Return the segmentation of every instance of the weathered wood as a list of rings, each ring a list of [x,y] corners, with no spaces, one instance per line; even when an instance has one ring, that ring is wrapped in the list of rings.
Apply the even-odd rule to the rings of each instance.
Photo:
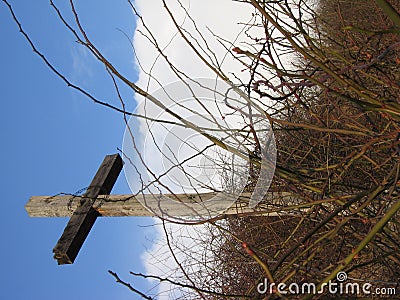
[[[214,193],[204,193],[206,194],[163,195],[163,197],[178,198],[178,201],[164,205],[160,195],[100,195],[94,202],[92,206],[100,216],[114,217],[121,216],[154,216],[156,215],[145,207],[140,203],[145,201],[151,208],[160,205],[165,213],[172,216],[186,216],[182,212],[182,203],[190,203],[203,201],[207,201],[215,195]],[[32,196],[25,207],[30,217],[67,217],[72,215],[80,203],[82,196],[75,196],[64,195],[60,196]],[[299,202],[299,197],[290,193],[268,193],[266,201],[284,206],[293,205]],[[253,212],[255,210],[248,207],[248,201],[251,195],[250,193],[243,193],[235,204],[225,211],[226,214],[233,214],[249,212]],[[221,200],[220,204],[222,209],[230,206],[230,202]]]
[[[94,201],[100,194],[107,195],[109,194],[122,168],[123,163],[121,158],[118,154],[106,156],[92,181],[85,194],[80,198],[72,215],[61,237],[53,250],[55,260],[56,258],[59,264],[69,264],[73,263],[82,245],[85,240],[98,216],[100,215],[98,211],[93,208]]]

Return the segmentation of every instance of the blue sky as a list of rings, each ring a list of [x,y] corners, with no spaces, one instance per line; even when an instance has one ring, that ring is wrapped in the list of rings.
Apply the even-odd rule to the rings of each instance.
[[[31,195],[53,195],[61,192],[73,193],[87,186],[90,182],[105,155],[116,153],[121,146],[125,126],[121,115],[106,108],[95,104],[77,92],[69,88],[47,68],[33,52],[18,30],[5,5],[1,2],[0,13],[1,115],[1,158],[2,172],[1,179],[3,211],[1,225],[2,246],[0,250],[2,262],[1,299],[140,299],[120,285],[107,273],[108,268],[115,271],[124,279],[133,281],[128,271],[145,272],[140,257],[147,246],[151,246],[152,228],[153,221],[149,218],[99,218],[96,223],[73,265],[59,266],[52,257],[52,250],[68,220],[64,218],[29,218],[23,207]],[[12,5],[24,28],[47,58],[75,83],[79,84],[101,100],[118,105],[118,101],[111,83],[102,66],[90,57],[57,20],[55,13],[47,1],[11,1]],[[111,1],[76,1],[77,8],[88,34],[105,55],[119,67],[128,78],[135,80],[138,76],[129,42],[120,29],[131,37],[135,28],[135,20],[126,0]],[[130,193],[122,172],[113,190],[113,194]],[[134,108],[133,93],[122,89],[129,108]],[[150,287],[147,283],[133,279],[134,286],[144,291]]]

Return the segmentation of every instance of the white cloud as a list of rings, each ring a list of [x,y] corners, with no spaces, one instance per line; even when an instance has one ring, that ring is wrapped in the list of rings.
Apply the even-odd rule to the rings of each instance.
[[[201,279],[196,275],[200,269],[198,263],[207,259],[204,248],[208,246],[200,243],[207,243],[209,234],[207,225],[184,226],[170,223],[165,223],[165,229],[168,233],[169,241],[171,247],[178,262],[182,265],[185,272],[198,284]],[[186,278],[174,259],[168,246],[163,226],[159,221],[154,227],[158,234],[158,238],[153,244],[150,250],[144,253],[141,258],[144,263],[147,274],[157,275],[163,278],[167,278],[182,283],[191,284]],[[157,299],[177,299],[182,296],[182,288],[173,285],[167,282],[159,282],[156,280],[151,283],[157,285]]]
[[[227,50],[223,48],[216,38],[211,32],[229,41],[242,40],[244,36],[241,32],[243,25],[237,23],[252,20],[252,9],[248,6],[228,0],[183,1],[182,5],[184,6],[207,42],[207,46],[203,41],[199,33],[197,33],[192,21],[186,16],[185,12],[176,0],[166,1],[178,24],[192,36],[186,34],[191,41],[199,50],[203,49],[207,51],[206,46],[215,54],[219,63],[223,63],[223,68],[230,72],[238,71],[242,66],[226,55]],[[140,1],[136,2],[146,25],[156,39],[158,45],[164,52],[172,64],[189,76],[194,78],[207,77],[215,78],[215,74],[205,65],[180,35],[168,14],[161,1]],[[168,65],[147,39],[137,32],[134,41],[135,49],[141,64],[146,72],[151,71],[152,75],[164,85],[178,80]],[[139,77],[139,86],[145,86],[149,79],[143,71]],[[148,90],[153,91],[159,88],[153,79]],[[146,32],[139,20],[137,30]],[[237,38],[240,32],[242,37]]]
[[[143,69],[139,75],[138,86],[147,87],[148,91],[153,92],[163,86],[178,80],[168,64],[170,62],[189,77],[194,78],[204,77],[209,78],[216,78],[215,74],[207,67],[181,37],[161,1],[136,0],[135,4],[146,25],[155,39],[158,45],[167,56],[169,62],[159,55],[154,46],[139,31],[149,35],[139,20],[134,40],[134,47],[140,64]],[[188,13],[207,42],[203,41],[190,19],[186,14],[177,0],[165,1],[180,26],[192,34],[190,39],[197,49],[206,51],[216,63],[222,64],[222,68],[228,76],[228,72],[239,74],[242,66],[229,55],[226,50],[212,33],[217,35],[231,42],[244,40],[243,25],[237,23],[252,20],[252,8],[241,3],[228,0],[220,0],[216,1],[210,0],[182,1],[182,5],[187,9]],[[161,226],[156,226],[159,236],[159,240],[142,258],[148,274],[171,277],[183,275],[179,272],[175,273],[176,265],[167,247],[164,231]],[[174,240],[195,250],[197,246],[192,244],[197,234],[206,234],[205,228],[174,225],[168,225],[168,229],[172,232]],[[160,299],[174,299],[178,297],[170,292],[171,285],[164,283],[159,286]],[[184,259],[185,253],[177,250],[178,259]],[[155,117],[160,111],[153,106]],[[146,130],[142,122],[142,132]],[[147,115],[151,114],[147,106]],[[148,77],[150,72],[152,77]]]
[[[243,127],[243,121],[242,117],[232,114],[232,108],[227,107],[223,102],[225,98],[224,94],[230,86],[220,81],[220,95],[212,98],[213,93],[208,92],[206,97],[203,87],[197,90],[196,95],[211,100],[207,103],[201,100],[201,105],[195,105],[196,101],[187,102],[195,84],[191,84],[191,90],[184,84],[179,77],[194,79],[203,78],[217,79],[216,73],[208,67],[182,37],[161,1],[137,1],[139,12],[143,19],[138,20],[137,31],[134,38],[134,44],[138,62],[142,68],[137,84],[148,91],[162,101],[164,106],[170,108],[188,121],[215,129],[215,125],[231,129],[231,131],[223,131],[225,136],[216,136],[228,143],[226,135],[229,135],[231,146],[243,145],[242,137],[238,139],[239,135],[234,133]],[[186,1],[182,5],[176,0],[167,1],[167,6],[181,29],[189,40],[204,57],[233,77],[231,73],[240,74],[240,69],[244,67],[229,54],[229,50],[236,44],[236,40],[241,41],[246,40],[241,22],[251,20],[253,16],[251,6],[245,6],[241,3],[225,0],[216,2],[208,1]],[[174,155],[179,154],[180,161],[191,156],[191,153],[177,153],[185,146],[189,146],[187,140],[197,140],[196,145],[198,150],[209,144],[208,140],[195,132],[187,133],[185,142],[173,142],[173,136],[168,132],[177,132],[179,128],[170,126],[165,129],[162,124],[153,123],[153,130],[149,131],[149,124],[143,121],[139,123],[139,131],[136,123],[131,126],[137,133],[142,135],[137,137],[138,147],[144,152],[144,159],[149,158],[145,165],[150,165],[155,174],[162,174],[175,159]],[[137,101],[142,104],[138,106],[138,113],[153,118],[167,120],[177,122],[177,119],[150,101],[137,96]],[[170,174],[162,178],[164,186],[168,186],[173,192],[183,193],[179,184],[173,184],[178,180],[170,180],[172,175],[178,168],[174,168]],[[128,138],[124,145],[124,152],[131,157],[138,157],[132,147],[131,142]],[[221,179],[215,175],[211,182],[200,182],[221,190]],[[132,178],[127,181],[136,187],[137,175],[133,168],[128,177],[133,174]],[[225,43],[225,49],[217,37],[221,37],[227,41],[232,41],[232,45]],[[192,182],[199,178],[186,178],[182,173],[181,181]],[[211,160],[206,157],[208,153],[201,158],[197,157],[204,164]],[[198,122],[203,117],[217,119],[212,121]],[[213,161],[217,161],[216,156],[222,155],[217,151],[213,151]],[[239,158],[235,156],[235,163],[237,167],[243,166],[243,162],[236,162]],[[157,45],[167,59],[162,56],[151,41]],[[170,66],[176,67],[179,74],[174,73]],[[193,158],[186,165],[194,164]],[[142,136],[147,137],[150,142],[146,142]],[[248,176],[241,171],[243,179]],[[207,88],[214,89],[209,83]],[[167,190],[161,187],[162,192]],[[229,96],[234,95],[229,91]],[[154,180],[150,175],[149,180]],[[235,169],[236,174],[240,173]]]
[[[89,50],[83,47],[72,47],[71,49],[72,67],[72,79],[75,81],[83,81],[83,85],[89,83],[85,79],[89,78],[93,78],[93,73],[92,69],[89,64],[90,64],[91,57],[89,54]]]

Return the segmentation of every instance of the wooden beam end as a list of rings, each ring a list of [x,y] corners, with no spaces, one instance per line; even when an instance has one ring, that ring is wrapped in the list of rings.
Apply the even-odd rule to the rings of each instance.
[[[53,258],[57,260],[58,265],[73,264],[74,260],[71,259],[67,254],[57,253],[57,250],[55,249],[53,249],[54,254]]]

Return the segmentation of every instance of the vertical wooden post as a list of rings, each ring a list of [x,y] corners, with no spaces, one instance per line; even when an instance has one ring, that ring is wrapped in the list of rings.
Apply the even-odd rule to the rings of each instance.
[[[53,250],[55,259],[57,260],[59,265],[64,264],[72,264],[91,229],[99,214],[93,207],[93,204],[98,195],[102,194],[106,195],[110,194],[113,186],[122,168],[123,164],[122,160],[118,153],[113,155],[107,155],[103,161],[86,192],[83,196],[80,205],[75,211],[68,223],[61,237]]]

